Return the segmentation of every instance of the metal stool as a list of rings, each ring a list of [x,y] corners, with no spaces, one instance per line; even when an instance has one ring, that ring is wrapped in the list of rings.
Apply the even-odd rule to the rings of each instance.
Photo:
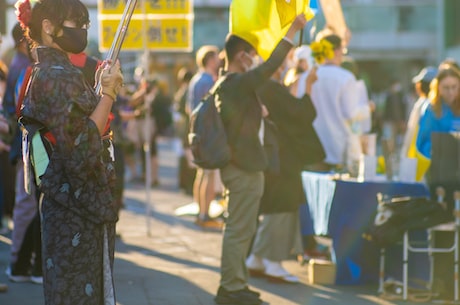
[[[459,275],[459,252],[458,248],[460,221],[460,191],[454,191],[455,208],[454,210],[455,222],[438,225],[427,229],[428,237],[428,247],[416,247],[410,244],[409,233],[407,230],[404,234],[403,241],[403,300],[407,300],[408,296],[408,263],[409,252],[420,253],[428,253],[430,257],[430,289],[432,288],[433,276],[433,271],[434,267],[432,253],[454,253],[454,301],[450,304],[460,304],[458,287],[459,281],[458,277]],[[433,231],[450,231],[454,232],[454,240],[452,246],[445,248],[435,248],[433,241]],[[443,203],[445,192],[443,188],[439,187],[436,191],[438,198],[438,202]]]

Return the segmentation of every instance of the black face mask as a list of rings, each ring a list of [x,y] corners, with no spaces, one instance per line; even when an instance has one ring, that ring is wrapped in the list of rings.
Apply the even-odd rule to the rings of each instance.
[[[75,54],[81,53],[86,48],[87,44],[87,31],[86,29],[66,27],[62,25],[63,35],[58,37],[53,35],[53,41],[63,50]]]

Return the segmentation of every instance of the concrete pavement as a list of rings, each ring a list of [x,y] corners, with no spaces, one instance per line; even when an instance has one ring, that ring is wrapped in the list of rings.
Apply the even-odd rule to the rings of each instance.
[[[161,186],[151,190],[151,209],[146,208],[146,190],[141,184],[128,184],[125,194],[125,208],[121,212],[117,230],[122,235],[116,245],[116,257],[114,271],[117,305],[211,305],[219,284],[219,271],[222,236],[221,232],[203,230],[195,225],[193,216],[176,217],[173,210],[192,201],[191,197],[183,194],[176,188],[177,161],[170,145],[163,143],[160,147],[160,176]],[[383,300],[377,297],[377,285],[361,286],[312,285],[307,283],[307,268],[293,260],[284,263],[285,268],[301,279],[301,284],[273,284],[262,278],[250,278],[250,284],[253,289],[261,292],[261,298],[269,305],[314,305],[331,304],[362,305],[380,304],[384,305],[401,304],[422,304],[416,303]],[[10,290],[6,293],[0,293],[0,305],[44,305],[41,286],[30,283],[8,283]],[[9,256],[9,235],[0,237],[0,283],[9,281],[3,271],[7,267]],[[150,217],[145,215],[150,209]]]

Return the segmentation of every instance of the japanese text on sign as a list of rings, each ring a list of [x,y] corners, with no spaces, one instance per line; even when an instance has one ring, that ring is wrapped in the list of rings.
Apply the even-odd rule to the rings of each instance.
[[[125,50],[140,50],[146,48],[159,51],[192,51],[193,23],[193,0],[141,0],[138,1],[126,33],[122,48]],[[99,49],[104,52],[110,48],[128,0],[98,0],[99,40]]]
[[[164,15],[171,14],[191,14],[193,11],[192,3],[191,0],[145,0],[145,13],[150,14],[160,14]],[[124,7],[126,6],[127,0],[98,0],[98,9],[100,14],[123,14]],[[143,13],[141,3],[139,1],[133,14],[139,14]]]
[[[147,48],[159,50],[186,50],[191,49],[192,43],[192,35],[191,31],[192,27],[192,19],[184,19],[166,18],[168,19],[145,20],[146,32]],[[128,50],[135,50],[143,48],[143,32],[144,20],[133,19],[130,23],[123,45],[123,49]],[[119,20],[111,19],[113,20],[102,20],[101,25],[101,34],[100,49],[109,49],[116,31]]]

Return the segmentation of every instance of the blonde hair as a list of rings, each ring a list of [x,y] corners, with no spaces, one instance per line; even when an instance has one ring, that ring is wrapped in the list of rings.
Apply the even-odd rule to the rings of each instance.
[[[219,51],[218,47],[211,45],[205,45],[201,47],[197,50],[196,57],[196,62],[197,66],[201,69],[205,67],[209,59],[215,56],[218,56],[219,52]]]
[[[433,80],[430,85],[430,91],[428,95],[431,104],[436,117],[441,117],[442,113],[442,103],[439,91],[439,83],[444,79],[450,76],[456,78],[460,81],[460,71],[454,67],[450,65],[443,65],[439,71],[437,75]],[[451,107],[453,112],[456,114],[460,114],[460,91]]]

